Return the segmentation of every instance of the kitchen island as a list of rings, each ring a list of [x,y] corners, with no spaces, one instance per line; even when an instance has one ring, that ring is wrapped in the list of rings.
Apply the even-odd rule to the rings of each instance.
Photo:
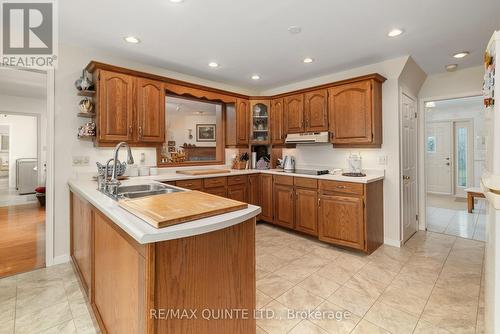
[[[71,253],[73,261],[102,332],[107,333],[255,333],[256,327],[253,312],[255,308],[255,217],[261,212],[259,207],[250,205],[245,209],[158,229],[120,207],[118,202],[96,190],[97,183],[89,180],[70,181],[71,221]],[[135,181],[123,181],[128,186]]]

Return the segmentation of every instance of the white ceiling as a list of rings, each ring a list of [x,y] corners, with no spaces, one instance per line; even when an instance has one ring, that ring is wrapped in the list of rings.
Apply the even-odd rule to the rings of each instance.
[[[117,53],[126,58],[176,71],[257,91],[276,87],[285,84],[405,55],[411,55],[428,74],[443,71],[446,64],[457,63],[462,68],[481,64],[483,51],[493,31],[500,28],[500,0],[355,0],[343,1],[321,0],[186,0],[178,5],[165,0],[87,0],[87,1],[59,1],[61,41],[69,44],[93,47]],[[387,32],[395,27],[404,28],[405,34],[392,40],[386,37]],[[455,60],[450,55],[461,50],[469,50],[472,55],[462,60]],[[137,45],[125,43],[122,38],[128,35],[138,36],[143,42]],[[302,26],[302,33],[292,36],[286,29],[292,25]],[[206,65],[211,61],[217,61],[222,67],[213,70]],[[303,64],[302,59],[307,56],[315,58],[315,63]],[[262,80],[254,81],[249,78],[257,72]]]
[[[22,97],[36,98],[41,99],[46,97],[46,74],[44,73],[21,70],[0,67],[0,95],[6,95]]]
[[[456,108],[462,109],[477,108],[479,111],[483,109],[483,96],[471,96],[473,97],[468,97],[453,99],[434,101],[436,107],[432,108],[427,108],[428,110],[437,111],[443,110],[458,109]]]

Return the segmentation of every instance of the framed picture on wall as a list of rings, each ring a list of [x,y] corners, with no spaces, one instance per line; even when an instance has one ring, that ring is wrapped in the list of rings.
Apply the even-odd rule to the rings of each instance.
[[[215,142],[216,140],[216,124],[197,124],[196,127],[196,141],[201,142]]]

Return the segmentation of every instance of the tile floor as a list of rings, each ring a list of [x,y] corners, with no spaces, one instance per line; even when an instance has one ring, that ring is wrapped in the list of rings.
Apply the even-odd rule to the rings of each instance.
[[[391,333],[395,334],[416,333],[483,333],[484,297],[482,286],[484,243],[431,232],[419,232],[402,248],[383,246],[369,256],[329,246],[314,240],[264,224],[258,224],[256,233],[257,279],[257,308],[273,310],[275,315],[281,315],[282,319],[258,319],[257,333],[325,334],[332,333]],[[97,333],[71,265],[65,264],[0,280],[0,333]],[[314,310],[326,312],[341,311],[341,320],[313,317],[288,319],[288,310]]]
[[[478,200],[475,206],[473,213],[467,213],[466,204],[463,204],[463,209],[444,207],[445,205],[439,207],[431,206],[427,206],[427,230],[433,232],[442,233],[459,237],[483,241],[485,241],[486,215],[485,207],[486,203],[485,200]]]

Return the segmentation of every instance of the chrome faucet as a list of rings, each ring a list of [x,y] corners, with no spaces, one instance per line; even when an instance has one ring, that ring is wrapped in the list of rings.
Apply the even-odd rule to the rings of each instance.
[[[113,158],[107,161],[105,170],[104,193],[114,198],[118,197],[118,188],[121,184],[117,178],[118,158],[118,154],[121,147],[124,146],[127,148],[127,164],[133,164],[134,162],[130,146],[125,142],[121,142],[116,145]],[[113,162],[113,169],[111,179],[107,180],[108,171],[109,169],[109,165],[112,160]]]

